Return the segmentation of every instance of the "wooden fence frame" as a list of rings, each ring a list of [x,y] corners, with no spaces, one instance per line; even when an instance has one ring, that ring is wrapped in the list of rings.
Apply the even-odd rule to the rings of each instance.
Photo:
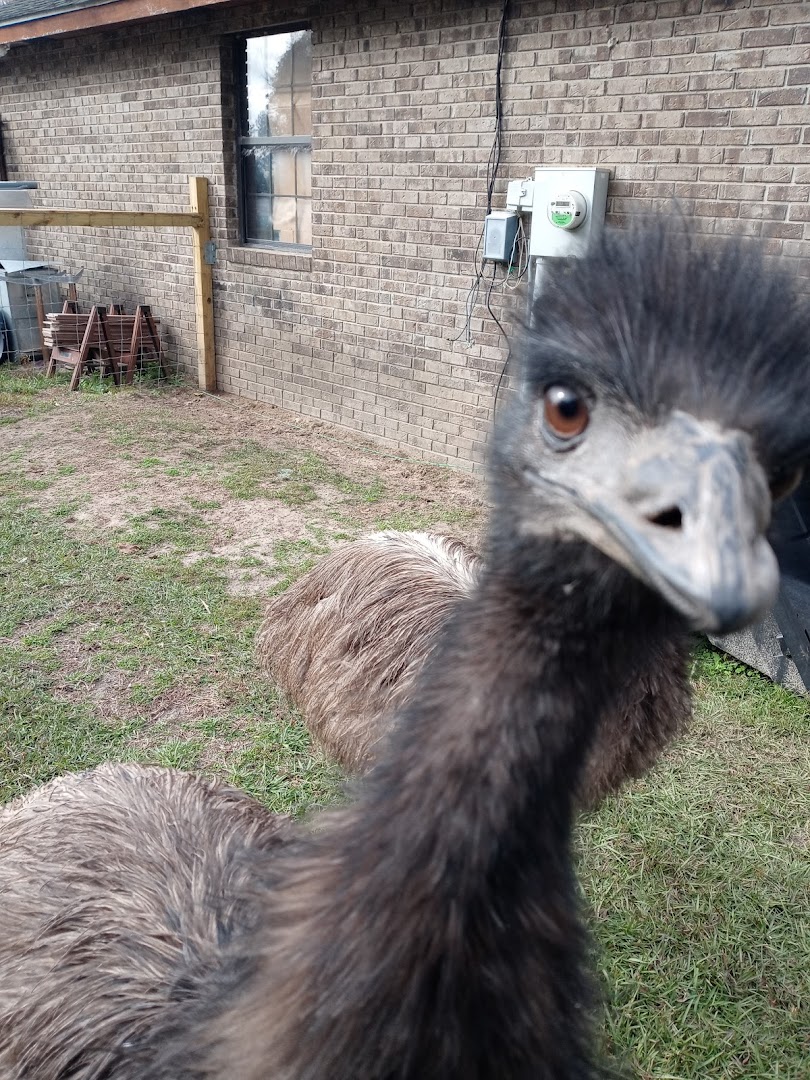
[[[199,387],[209,392],[216,391],[216,380],[214,335],[212,266],[206,259],[206,246],[210,241],[208,182],[205,177],[191,177],[189,181],[190,191],[190,208],[186,211],[172,212],[47,209],[0,210],[0,226],[111,227],[147,227],[151,228],[184,227],[192,230]]]

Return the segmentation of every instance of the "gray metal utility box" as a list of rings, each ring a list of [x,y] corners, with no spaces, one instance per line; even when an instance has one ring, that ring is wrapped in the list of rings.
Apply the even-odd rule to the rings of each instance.
[[[60,311],[62,306],[61,292],[57,278],[58,272],[44,264],[31,261],[0,259],[0,346],[2,353],[0,360],[4,361],[41,353],[42,349],[39,330],[34,286],[41,287],[44,312]]]

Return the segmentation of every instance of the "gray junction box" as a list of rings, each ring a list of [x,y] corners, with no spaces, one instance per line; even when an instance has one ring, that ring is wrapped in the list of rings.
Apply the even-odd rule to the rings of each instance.
[[[492,211],[485,217],[485,225],[483,247],[483,260],[488,261],[511,263],[514,251],[519,219],[517,213],[509,211]]]

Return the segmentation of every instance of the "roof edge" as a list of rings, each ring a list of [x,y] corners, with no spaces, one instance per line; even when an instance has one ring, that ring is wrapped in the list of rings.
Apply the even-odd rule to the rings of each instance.
[[[136,21],[144,21],[155,17],[202,8],[234,5],[244,0],[102,0],[91,5],[34,17],[23,21],[0,26],[0,47],[27,43],[44,38],[73,34],[86,30],[101,30]]]

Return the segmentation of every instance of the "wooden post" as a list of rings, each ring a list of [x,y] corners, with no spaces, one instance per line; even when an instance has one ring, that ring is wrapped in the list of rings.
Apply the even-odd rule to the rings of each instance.
[[[210,241],[208,182],[204,177],[191,177],[190,182],[191,211],[201,218],[201,224],[193,226],[194,271],[198,358],[198,379],[200,388],[210,392],[216,391],[216,380],[214,335],[212,266],[206,259],[206,246]]]
[[[38,329],[42,359],[46,360],[47,353],[44,338],[45,311],[41,285],[34,285],[34,292]]]

